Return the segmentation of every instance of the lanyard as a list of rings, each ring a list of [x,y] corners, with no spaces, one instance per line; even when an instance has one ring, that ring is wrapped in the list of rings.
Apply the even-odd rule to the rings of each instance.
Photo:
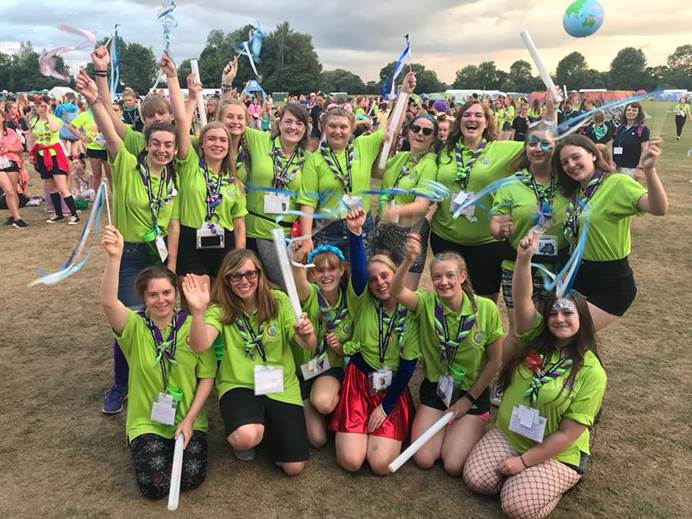
[[[452,367],[457,352],[462,342],[472,329],[476,321],[475,313],[469,316],[461,316],[455,339],[451,339],[448,326],[440,300],[436,296],[434,318],[434,326],[439,339],[440,351],[440,362],[446,362],[448,370]]]
[[[633,136],[639,132],[640,125],[636,124],[628,128],[624,125],[619,126],[616,133],[614,140],[614,147],[622,147],[623,141],[626,135],[631,131]]]
[[[399,303],[396,307],[391,316],[387,316],[384,311],[384,305],[380,302],[377,307],[378,317],[378,344],[380,365],[383,365],[387,348],[389,344],[391,336],[397,322],[401,317],[399,314]],[[385,334],[383,336],[384,326],[387,322],[387,329]]]
[[[296,172],[302,164],[303,154],[299,152],[299,148],[296,148],[288,160],[284,168],[283,163],[283,157],[282,150],[276,146],[276,142],[274,142],[272,146],[272,152],[271,152],[273,171],[273,176],[272,187],[277,188],[285,188],[291,181],[295,179]],[[289,169],[296,158],[299,158],[294,168],[289,173]]]
[[[423,155],[415,156],[409,154],[407,159],[401,168],[391,188],[395,190],[398,186],[402,178],[412,172],[416,167],[421,159],[422,159]],[[387,201],[390,202],[394,200],[396,195],[391,193],[387,195]]]
[[[207,212],[206,222],[210,222],[216,211],[216,207],[222,203],[222,197],[220,193],[222,184],[224,180],[220,171],[218,175],[215,185],[208,168],[202,157],[201,159],[200,157],[199,166],[202,170],[206,187],[206,199],[205,197]],[[232,183],[233,179],[231,178],[226,180],[226,183]]]
[[[149,169],[143,154],[138,158],[138,167],[141,179],[145,187],[149,204],[150,211],[152,222],[152,229],[158,233],[158,216],[162,205],[168,203],[172,198],[176,194],[172,184],[172,172],[167,165],[163,176],[159,177],[159,182],[158,191],[155,197],[153,191],[151,177]],[[168,197],[162,198],[164,189],[164,185],[168,187]]]
[[[560,359],[547,368],[545,366],[548,360],[548,355],[544,355],[540,368],[534,372],[529,388],[526,390],[525,395],[529,397],[531,404],[535,405],[540,390],[542,386],[561,376],[571,368],[573,363],[572,359],[568,357],[564,357]]]
[[[173,313],[171,324],[171,330],[166,340],[164,341],[161,331],[150,319],[143,310],[139,315],[143,317],[152,337],[157,356],[155,362],[160,364],[164,388],[165,392],[168,387],[168,380],[167,371],[165,363],[166,358],[172,365],[176,364],[175,357],[177,342],[177,332],[185,321],[187,314],[182,310]]]
[[[579,218],[583,210],[607,176],[603,171],[596,170],[582,194],[578,192],[574,194],[567,212],[563,228],[563,232],[569,243],[573,245],[576,243],[579,229]]]
[[[336,155],[332,149],[325,143],[320,148],[321,155],[333,173],[342,183],[345,191],[349,195],[352,191],[352,169],[351,162],[353,159],[353,145],[349,143],[345,152],[346,168],[346,173],[344,173]]]
[[[484,138],[480,143],[477,149],[473,153],[467,164],[464,163],[463,154],[463,147],[459,142],[455,146],[455,155],[457,170],[455,180],[459,182],[463,190],[465,191],[470,180],[472,168],[479,157],[482,153],[487,144],[487,142]]]
[[[320,292],[317,290],[317,297],[319,306],[318,325],[321,332],[323,328],[326,331],[313,357],[321,357],[327,350],[326,334],[334,331],[348,315],[348,311],[346,303],[346,292],[341,289],[341,300],[338,308],[335,313],[332,308]]]
[[[254,360],[255,349],[257,351],[265,364],[266,364],[267,360],[266,352],[262,343],[261,337],[263,333],[263,327],[260,325],[257,333],[255,333],[247,316],[243,314],[242,318],[234,322],[244,342],[244,349],[246,356]]]
[[[553,202],[555,194],[557,190],[557,183],[554,175],[551,175],[549,187],[545,187],[537,183],[533,175],[529,171],[529,174],[520,176],[522,183],[531,189],[536,197],[538,203],[537,224],[541,226],[552,219]]]

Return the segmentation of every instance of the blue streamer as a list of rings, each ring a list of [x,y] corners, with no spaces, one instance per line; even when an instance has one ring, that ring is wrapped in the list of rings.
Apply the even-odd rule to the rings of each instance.
[[[99,187],[93,205],[92,210],[87,221],[82,229],[79,241],[70,254],[60,270],[53,273],[48,273],[40,267],[37,270],[39,278],[31,282],[28,286],[31,287],[41,284],[48,286],[56,285],[80,270],[86,263],[89,257],[89,252],[80,260],[76,261],[79,259],[92,231],[99,228],[100,217],[105,203],[106,190],[104,182]],[[95,241],[99,233],[95,232],[94,235]]]
[[[157,18],[162,25],[163,29],[163,34],[164,52],[172,58],[170,52],[171,30],[179,25],[173,14],[172,14],[176,7],[174,0],[170,0],[167,5],[165,5],[158,11]]]
[[[110,89],[111,95],[116,95],[119,83],[119,64],[120,56],[118,46],[118,38],[119,38],[117,29],[119,25],[115,23],[113,39],[112,39],[109,51],[111,59],[110,80]]]
[[[500,179],[493,182],[473,195],[472,197],[468,198],[460,204],[454,203],[452,207],[453,214],[453,218],[458,218],[465,209],[473,205],[480,207],[484,206],[478,202],[485,196],[496,191],[501,187],[512,182],[520,182],[518,175],[516,174],[511,176]]]

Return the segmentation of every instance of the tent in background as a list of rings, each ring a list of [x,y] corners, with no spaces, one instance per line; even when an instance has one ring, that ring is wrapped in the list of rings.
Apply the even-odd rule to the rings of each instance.
[[[255,93],[260,93],[263,99],[267,97],[266,93],[261,86],[256,80],[249,80],[246,84],[242,92],[242,95],[251,95]]]
[[[58,98],[63,97],[67,93],[71,93],[77,95],[75,91],[69,87],[63,86],[56,86],[48,91],[48,95],[54,98]]]

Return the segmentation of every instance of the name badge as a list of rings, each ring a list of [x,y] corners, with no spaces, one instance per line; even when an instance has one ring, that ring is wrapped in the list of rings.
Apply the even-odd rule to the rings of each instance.
[[[321,358],[311,358],[308,362],[301,365],[301,370],[304,380],[308,380],[317,376],[321,374],[330,369],[330,365],[329,360],[327,355],[325,355]]]
[[[166,263],[165,262],[168,256],[168,252],[166,244],[162,236],[157,236],[155,241],[156,247],[162,263]]]
[[[106,145],[106,141],[103,135],[104,134],[99,133],[94,137],[93,141],[100,146],[104,146]]]
[[[542,255],[552,256],[557,255],[558,250],[557,247],[557,237],[552,235],[541,235],[538,242],[537,254]]]
[[[465,207],[461,208],[462,204],[463,205],[472,199],[474,195],[472,192],[460,191],[456,196],[451,199],[451,210],[455,219],[462,215],[465,217],[471,222],[477,221],[474,215],[475,211],[475,204],[469,204]]]
[[[613,154],[616,155],[622,155],[623,153],[623,147],[613,147]]]
[[[355,209],[359,209],[363,208],[363,202],[362,197],[358,196],[353,196],[345,193],[342,197],[342,202],[346,207],[348,211]]]
[[[371,393],[375,394],[386,389],[391,385],[393,376],[391,369],[387,368],[382,368],[370,373],[368,376],[370,384]]]
[[[214,223],[205,222],[201,228],[197,229],[196,234],[196,249],[219,249],[225,247],[225,234],[224,230],[221,226],[213,224]]]
[[[451,375],[447,374],[443,374],[439,379],[436,392],[438,397],[445,403],[446,407],[450,407],[452,400],[454,392],[454,381]]]
[[[0,156],[0,169],[4,170],[5,169],[9,168],[11,165],[11,161],[5,156]]]
[[[254,393],[256,396],[273,393],[280,393],[284,391],[284,381],[283,366],[276,366],[256,365],[254,368]]]
[[[160,391],[157,398],[153,403],[150,417],[154,421],[166,425],[175,425],[176,404],[171,395],[161,392]]]
[[[271,193],[265,193],[264,202],[264,212],[271,214],[283,214],[290,209],[290,195],[270,192]]]
[[[509,426],[509,430],[515,433],[539,443],[543,442],[545,427],[547,422],[546,418],[540,416],[537,409],[524,406],[525,405],[518,405],[513,408]]]

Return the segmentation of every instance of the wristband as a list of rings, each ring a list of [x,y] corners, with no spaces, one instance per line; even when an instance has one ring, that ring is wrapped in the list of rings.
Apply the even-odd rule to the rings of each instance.
[[[94,71],[94,75],[98,77],[107,77],[108,75],[107,71]]]
[[[523,459],[522,455],[519,456],[522,463],[527,470],[529,467],[525,462]]]
[[[464,397],[468,399],[471,403],[472,405],[475,404],[478,399],[474,397],[473,396],[470,392],[467,391],[463,396]]]
[[[99,95],[92,101],[88,101],[87,99],[87,103],[90,107],[102,101],[102,97]]]

